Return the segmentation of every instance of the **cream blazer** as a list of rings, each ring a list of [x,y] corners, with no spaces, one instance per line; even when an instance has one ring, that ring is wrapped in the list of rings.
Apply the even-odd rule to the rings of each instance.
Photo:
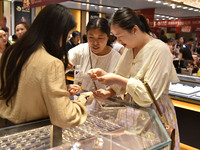
[[[71,101],[69,98],[70,94],[67,90],[65,79],[64,65],[63,65],[62,61],[49,54],[42,46],[37,51],[33,53],[23,67],[22,70],[19,81],[18,89],[16,94],[10,101],[8,106],[6,106],[5,100],[0,100],[0,117],[5,118],[16,124],[48,117],[50,117],[52,124],[62,127],[69,127],[77,125],[85,122],[87,115],[85,107],[86,99],[81,97],[76,101]]]

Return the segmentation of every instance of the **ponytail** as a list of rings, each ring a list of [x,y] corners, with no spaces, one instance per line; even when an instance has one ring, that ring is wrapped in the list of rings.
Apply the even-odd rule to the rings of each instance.
[[[110,22],[113,25],[117,25],[122,28],[130,32],[131,32],[132,29],[136,24],[142,32],[147,32],[145,33],[150,34],[150,29],[146,19],[143,15],[137,15],[131,8],[125,7],[121,7],[123,8],[119,8],[112,16]]]
[[[146,19],[143,15],[138,15],[139,20],[140,20],[144,27],[144,31],[148,34],[152,33],[151,32],[150,28]]]

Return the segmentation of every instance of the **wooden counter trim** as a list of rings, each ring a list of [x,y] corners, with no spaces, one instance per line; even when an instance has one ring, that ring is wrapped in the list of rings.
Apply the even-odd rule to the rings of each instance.
[[[197,149],[182,143],[180,143],[180,150],[199,150]]]
[[[72,81],[74,81],[74,78],[70,76],[67,76],[66,79]]]
[[[190,110],[193,111],[200,112],[200,105],[198,105],[190,103],[179,101],[177,100],[171,99],[175,107],[177,107]]]

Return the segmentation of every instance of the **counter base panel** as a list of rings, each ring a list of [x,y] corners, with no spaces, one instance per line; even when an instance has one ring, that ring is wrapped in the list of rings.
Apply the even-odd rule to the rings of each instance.
[[[200,149],[200,141],[199,143],[200,135],[200,113],[198,112],[192,111],[177,107],[175,107],[176,112],[177,116],[178,123],[179,129],[180,139],[181,143],[192,146],[192,147]]]

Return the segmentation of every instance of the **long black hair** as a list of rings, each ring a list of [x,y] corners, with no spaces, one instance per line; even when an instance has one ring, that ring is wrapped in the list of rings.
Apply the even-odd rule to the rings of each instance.
[[[119,26],[120,27],[123,29],[127,30],[127,31],[131,32],[133,27],[136,25],[138,26],[140,30],[147,33],[147,34],[151,34],[149,33],[151,32],[148,24],[146,18],[142,15],[137,15],[131,8],[125,7],[121,7],[123,8],[119,8],[112,16],[110,20],[110,24]]]
[[[65,51],[66,41],[68,34],[76,25],[74,18],[67,8],[59,4],[51,4],[45,7],[38,15],[28,30],[17,42],[9,47],[5,52],[2,57],[0,67],[1,82],[0,93],[0,99],[6,100],[7,105],[12,96],[14,96],[17,91],[20,76],[21,72],[23,66],[32,54],[42,45],[43,45],[47,52],[51,55],[56,57],[64,62],[65,68],[68,63],[67,55],[66,57]],[[62,47],[60,47],[60,39],[62,39]]]
[[[86,28],[86,30],[87,34],[89,30],[94,29],[98,29],[103,32],[107,34],[109,40],[107,41],[107,45],[110,46],[111,46],[110,33],[110,26],[108,20],[104,18],[100,18],[96,17],[97,18],[90,19],[90,20],[87,25]]]

